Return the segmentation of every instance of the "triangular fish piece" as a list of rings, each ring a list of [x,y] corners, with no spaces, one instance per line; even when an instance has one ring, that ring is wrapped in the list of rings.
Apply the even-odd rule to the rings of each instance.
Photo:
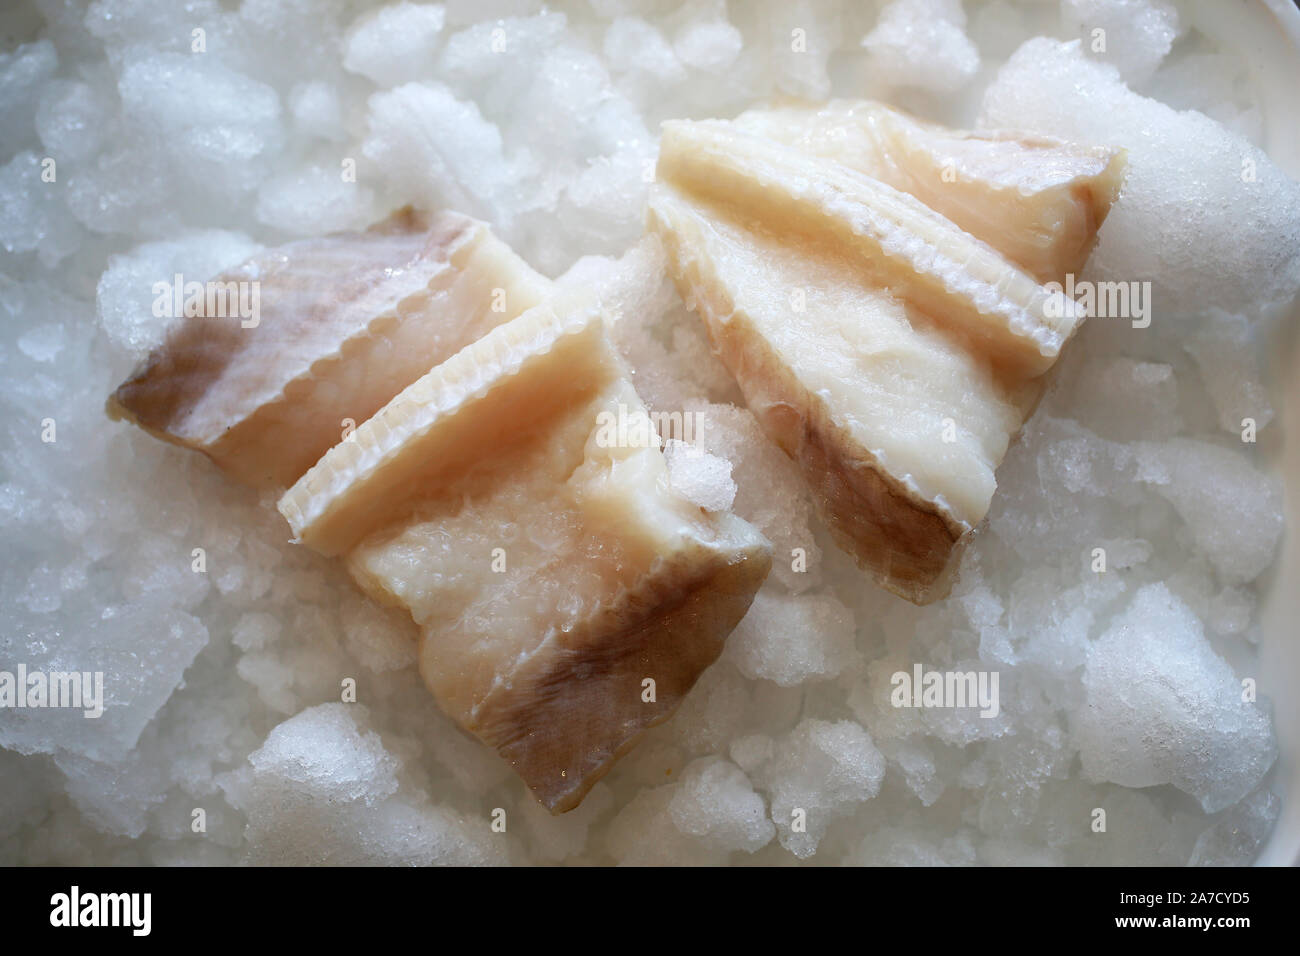
[[[882,289],[861,285],[859,265],[851,255],[793,245],[776,232],[738,225],[715,208],[664,185],[655,189],[649,205],[651,225],[662,233],[684,297],[705,317],[716,352],[737,378],[749,407],[769,434],[799,465],[816,503],[838,543],[894,591],[920,603],[941,595],[955,544],[985,515],[996,486],[994,470],[1038,392],[1006,382],[988,362],[962,347],[905,300]]]
[[[1042,378],[1082,318],[1080,310],[1001,254],[908,194],[835,162],[718,121],[664,123],[657,184],[648,203],[648,223],[665,241],[672,273],[684,299],[704,317],[712,342],[770,436],[798,463],[835,540],[883,585],[915,603],[926,603],[946,595],[960,546],[986,514],[996,485],[995,471],[1013,437],[1041,394]]]

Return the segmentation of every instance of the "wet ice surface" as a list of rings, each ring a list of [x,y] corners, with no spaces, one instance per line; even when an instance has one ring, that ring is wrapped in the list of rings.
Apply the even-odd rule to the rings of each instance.
[[[0,709],[0,861],[39,863],[556,863],[1246,863],[1259,851],[1281,806],[1267,776],[1276,751],[1267,695],[1243,700],[1243,678],[1269,686],[1257,667],[1258,607],[1282,533],[1280,483],[1268,468],[1278,432],[1264,374],[1265,306],[1287,302],[1300,284],[1297,192],[1250,143],[1262,131],[1243,64],[1209,42],[1175,3],[1083,0],[1040,2],[739,3],[597,0],[549,5],[507,0],[365,6],[312,0],[25,2],[5,6],[0,25],[23,42],[0,52],[0,400],[3,404],[0,670],[104,670],[107,711],[98,721],[69,710]],[[271,500],[229,484],[205,461],[103,417],[103,399],[164,330],[150,310],[154,281],[203,279],[268,244],[367,223],[406,201],[447,204],[485,218],[539,270],[602,290],[646,403],[705,424],[671,452],[672,482],[704,508],[732,508],[771,539],[779,560],[752,610],[674,719],[651,733],[573,813],[554,819],[537,807],[505,764],[442,716],[416,674],[410,621],[361,597],[340,567],[292,545]],[[1083,279],[1153,281],[1151,327],[1094,317],[1067,351],[1054,386],[999,472],[999,494],[948,601],[918,609],[872,587],[824,535],[793,467],[763,436],[664,276],[661,251],[641,237],[641,206],[662,118],[728,116],[772,94],[882,97],[947,121],[1017,125],[1129,147],[1132,176]],[[893,706],[896,673],[924,670],[999,673],[1000,711]],[[1095,27],[1114,38],[1109,55],[1089,48]]]

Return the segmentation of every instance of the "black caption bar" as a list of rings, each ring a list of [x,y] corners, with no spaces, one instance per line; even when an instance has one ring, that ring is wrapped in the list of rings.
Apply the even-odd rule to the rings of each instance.
[[[127,946],[195,940],[214,945],[274,941],[337,946],[408,934],[433,947],[473,933],[498,946],[511,933],[537,939],[583,938],[592,942],[661,936],[663,944],[675,946],[707,925],[730,940],[755,931],[758,939],[777,922],[807,933],[820,924],[839,933],[851,926],[866,945],[875,932],[922,931],[928,943],[951,937],[992,941],[1042,940],[1044,931],[1075,939],[1220,937],[1228,944],[1248,933],[1276,934],[1292,927],[1297,871],[1277,869],[1197,870],[1153,869],[984,870],[760,869],[595,872],[590,869],[540,870],[62,869],[13,868],[0,871],[6,942],[76,936],[73,946],[102,941]]]

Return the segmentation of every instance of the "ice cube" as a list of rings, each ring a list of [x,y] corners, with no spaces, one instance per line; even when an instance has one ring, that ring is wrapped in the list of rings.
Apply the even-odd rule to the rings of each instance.
[[[361,705],[334,703],[311,707],[274,728],[260,748],[249,755],[248,765],[220,780],[230,803],[247,815],[246,852],[248,863],[291,865],[476,865],[505,862],[505,843],[495,837],[486,817],[476,824],[453,810],[430,804],[425,793],[402,785],[398,776],[403,764],[369,728],[369,715]]]
[[[1282,801],[1268,789],[1262,788],[1221,814],[1198,838],[1187,865],[1194,866],[1248,866],[1253,863],[1259,847],[1270,835],[1280,814]]]
[[[242,655],[236,665],[236,673],[256,690],[263,704],[276,714],[287,715],[295,713],[300,707],[300,699],[294,688],[296,673],[273,651],[254,650]]]
[[[1256,434],[1273,420],[1274,412],[1267,389],[1262,380],[1262,364],[1258,344],[1247,319],[1240,315],[1214,310],[1203,327],[1187,339],[1184,346],[1194,359],[1217,412],[1219,425],[1224,431],[1240,436],[1247,427],[1247,419],[1253,421]]]
[[[448,38],[438,64],[438,74],[457,94],[474,100],[486,114],[494,118],[507,118],[516,112],[532,78],[550,51],[563,44],[568,21],[566,14],[546,12],[535,16],[502,18],[495,21],[485,20],[453,34]],[[518,69],[502,70],[501,65],[506,59]]]
[[[1087,702],[1071,718],[1087,777],[1137,788],[1170,783],[1195,797],[1211,814],[1230,806],[1252,791],[1276,758],[1276,746],[1264,703],[1244,700],[1243,685],[1205,639],[1200,620],[1162,584],[1151,584],[1140,589],[1130,605],[1091,647],[1082,680]]]
[[[585,167],[563,190],[560,205],[555,211],[556,224],[565,230],[576,246],[586,252],[618,253],[638,240],[642,233],[642,216],[647,188],[644,171],[653,167],[654,157],[648,142],[637,140],[608,154],[592,158]],[[556,251],[552,250],[548,257],[539,262],[540,267],[548,268]],[[568,257],[556,261],[567,263]]]
[[[669,481],[675,491],[697,506],[707,511],[716,512],[730,509],[735,499],[736,485],[732,478],[732,466],[730,462],[677,439],[668,439],[664,445],[664,453],[669,471]]]
[[[238,647],[244,650],[260,650],[277,640],[281,632],[281,623],[274,615],[264,612],[246,612],[239,619],[232,633],[232,641]]]
[[[435,58],[445,19],[445,8],[439,4],[417,4],[403,1],[368,13],[349,28],[344,44],[343,66],[348,70],[365,76],[381,87],[392,87],[407,82],[426,78],[433,70]]]
[[[744,46],[744,39],[740,31],[724,19],[697,19],[684,24],[674,37],[673,49],[681,62],[708,73],[719,74],[728,69],[735,61]]]
[[[231,195],[253,189],[265,174],[265,157],[278,151],[282,137],[279,96],[273,88],[227,67],[218,58],[175,53],[160,53],[126,60],[117,85],[130,135],[142,137],[168,162],[170,172],[194,191],[229,203]]]
[[[1129,155],[1125,186],[1099,233],[1099,242],[1084,273],[1090,281],[1153,281],[1151,323],[1156,334],[1176,333],[1178,314],[1194,314],[1212,307],[1238,311],[1245,302],[1269,309],[1287,306],[1300,288],[1300,189],[1262,151],[1195,111],[1179,112],[1127,89],[1114,66],[1087,59],[1078,40],[1067,43],[1040,37],[1022,44],[985,92],[979,124],[982,128],[1016,127],[1090,143],[1124,147]]]
[[[402,191],[417,203],[429,208],[449,207],[500,226],[509,225],[505,194],[520,173],[520,167],[506,158],[500,131],[483,117],[475,103],[458,100],[445,86],[410,82],[391,90],[374,94],[369,100],[369,133],[361,149],[390,183],[399,184]]]
[[[966,18],[960,0],[892,0],[882,10],[877,25],[861,42],[868,53],[873,72],[889,84],[902,87],[911,86],[937,92],[955,92],[973,78],[979,66],[979,53],[965,34]]]
[[[68,329],[57,321],[34,326],[23,333],[18,340],[18,347],[23,354],[33,361],[47,363],[54,362],[68,344]]]
[[[375,207],[373,190],[367,186],[344,178],[340,168],[312,164],[305,167],[269,178],[258,189],[255,213],[259,221],[287,233],[302,236],[315,236],[351,229],[362,229],[379,217]]]
[[[758,593],[748,613],[728,639],[724,655],[749,679],[765,678],[783,686],[793,686],[809,681],[823,681],[836,677],[854,659],[855,627],[852,612],[831,594],[788,596],[766,588]]]
[[[39,628],[30,627],[0,642],[0,659],[13,664],[5,668],[12,671],[21,661],[29,675],[77,672],[90,676],[90,687],[102,687],[102,715],[95,717],[84,716],[93,709],[83,691],[83,708],[0,709],[0,746],[26,753],[64,751],[106,763],[120,758],[134,747],[143,730],[181,682],[182,675],[208,638],[206,627],[187,613],[149,600],[124,607],[111,607],[91,613],[78,609],[64,618]]]
[[[332,141],[346,139],[343,117],[343,108],[337,88],[323,81],[307,81],[296,84],[290,91],[288,99],[290,114],[293,119],[295,131],[302,136]]]
[[[1127,83],[1137,85],[1147,80],[1170,50],[1174,41],[1186,30],[1180,22],[1177,8],[1167,0],[1061,0],[1062,23],[1070,34],[1081,38],[1087,51],[1098,60],[1110,63],[1117,67]]]
[[[668,806],[668,811],[678,830],[721,850],[752,853],[768,844],[775,835],[775,828],[766,815],[766,806],[741,769],[722,757],[704,757],[687,766]]]
[[[250,755],[249,762],[257,776],[277,781],[286,786],[295,785],[326,802],[343,804],[361,801],[371,806],[398,791],[398,761],[387,752],[377,734],[361,731],[352,707],[337,703],[318,705],[275,727],[257,751]]]
[[[47,178],[47,171],[53,168],[57,175],[57,165],[50,167],[51,158],[39,156],[31,152],[21,152],[0,169],[0,246],[10,253],[37,251],[43,263],[53,266],[76,250],[82,241],[81,231],[68,216],[62,201],[63,186],[60,180]]]
[[[50,156],[64,162],[77,162],[90,159],[100,147],[109,131],[105,117],[114,113],[114,107],[108,90],[81,81],[59,80],[51,83],[42,96],[36,112],[36,127],[43,146]]]
[[[1181,423],[1178,407],[1178,390],[1173,368],[1165,363],[1145,362],[1122,356],[1108,356],[1093,359],[1084,364],[1072,390],[1073,399],[1067,406],[1072,416],[1095,433],[1107,439],[1125,441],[1140,438],[1164,439],[1179,431]]]
[[[945,781],[939,771],[933,750],[923,742],[904,739],[884,739],[879,742],[879,747],[888,760],[901,772],[904,783],[924,806],[932,806],[946,790]]]
[[[831,822],[876,796],[885,773],[886,761],[864,728],[853,721],[831,722],[808,718],[773,745],[773,756],[750,772],[750,777],[768,797],[771,815],[782,846],[802,860],[813,855]]]
[[[1247,454],[1193,439],[1175,439],[1165,444],[1144,446],[1143,454],[1148,460],[1148,479],[1173,506],[1189,529],[1196,546],[1205,554],[1221,577],[1228,583],[1244,583],[1255,579],[1271,565],[1284,527],[1281,480],[1252,466]]]

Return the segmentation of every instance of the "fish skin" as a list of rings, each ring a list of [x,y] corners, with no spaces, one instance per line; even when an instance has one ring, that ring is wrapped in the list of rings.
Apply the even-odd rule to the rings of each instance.
[[[577,630],[550,634],[554,653],[536,654],[513,672],[509,684],[497,689],[480,704],[468,728],[499,752],[525,780],[536,798],[556,814],[571,810],[648,729],[669,719],[703,672],[720,657],[726,638],[744,617],[771,567],[771,547],[740,519],[727,514],[719,521],[733,527],[719,536],[730,544],[696,538],[672,565],[660,568]],[[649,676],[656,680],[655,701],[644,701],[642,681]],[[563,734],[537,735],[534,727],[563,727]]]
[[[1079,273],[1094,247],[1098,233],[1121,187],[1127,162],[1123,148],[1075,144],[1032,132],[1012,130],[973,131],[952,129],[924,121],[878,101],[834,100],[819,104],[789,100],[746,111],[733,120],[735,128],[784,143],[809,154],[829,159],[908,193],[990,245],[1042,282],[1062,281],[1067,273]]]
[[[724,268],[705,250],[693,248],[679,210],[672,210],[666,187],[658,187],[648,206],[652,227],[661,232],[684,296],[704,316],[715,351],[737,379],[749,407],[769,437],[798,464],[813,501],[837,544],[890,590],[917,604],[927,603],[946,594],[947,572],[957,544],[972,526],[949,509],[939,507],[922,490],[903,484],[840,420],[834,401],[820,388],[804,380],[763,333],[736,292],[741,283],[723,281]],[[1015,394],[993,400],[991,450],[983,455],[973,448],[974,462],[961,467],[983,467],[984,482],[970,510],[986,508],[994,489],[993,468],[988,459],[1006,449],[1007,432],[1021,417]],[[972,388],[992,388],[972,379]]]
[[[112,395],[105,408],[110,418],[129,421],[163,440],[205,453],[235,480],[261,488],[289,486],[343,436],[346,419],[362,423],[406,385],[464,345],[542,300],[551,284],[528,267],[482,223],[455,213],[424,214],[407,207],[367,230],[296,242],[264,252],[213,281],[259,281],[262,313],[255,328],[242,328],[239,318],[192,317],[179,320],[164,341]],[[504,290],[504,311],[493,311],[493,290]]]
[[[500,412],[501,393],[491,386],[512,376],[526,379],[529,394],[523,415],[514,421],[520,430],[595,387],[582,360],[592,352],[602,328],[577,309],[562,317],[547,303],[525,313],[528,322],[510,321],[468,346],[402,390],[344,442],[331,449],[280,498],[279,508],[299,541],[326,555],[344,555],[375,530],[401,517],[417,487],[438,485],[446,471],[466,466],[465,456],[446,452],[467,440]],[[559,359],[573,363],[577,374],[564,378],[547,374],[531,375],[534,366]]]
[[[667,121],[662,128],[659,176],[687,192],[716,199],[738,215],[816,241],[833,243],[855,257],[872,284],[894,290],[1016,375],[1037,375],[1049,369],[1082,317],[1070,301],[1052,292],[985,243],[961,229],[908,194],[835,163],[806,157],[794,148],[740,131],[721,121]],[[1063,304],[1063,314],[1056,318],[1045,306],[1052,299]]]
[[[1083,318],[1070,302],[1060,318],[1045,306],[1053,294],[1035,276],[918,200],[861,172],[884,160],[870,158],[852,169],[836,160],[846,152],[844,142],[809,143],[826,130],[823,117],[801,110],[788,129],[773,133],[784,115],[772,110],[755,121],[671,121],[664,124],[657,179],[647,204],[647,227],[663,239],[674,281],[687,305],[703,317],[713,345],[768,435],[798,464],[817,508],[838,544],[884,587],[918,605],[947,596],[960,554],[987,511],[996,488],[995,469],[1043,392],[1044,377]],[[1111,151],[1078,151],[1104,179],[1123,164]],[[805,296],[799,310],[784,300],[795,289]],[[1054,251],[1060,258],[1079,254],[1065,241]],[[1041,196],[1044,209],[1075,198]],[[940,438],[940,424],[954,427],[954,438]],[[1000,188],[986,202],[995,209]],[[1077,149],[1055,143],[1043,149]]]
[[[334,448],[281,499],[280,509],[301,541],[326,553],[343,555],[356,582],[378,601],[407,608],[420,628],[420,674],[443,710],[508,760],[538,800],[555,814],[571,810],[648,728],[668,719],[705,669],[714,662],[771,568],[772,546],[751,526],[730,514],[708,514],[672,490],[658,442],[648,446],[605,446],[598,440],[600,413],[645,414],[624,365],[605,335],[605,318],[593,299],[580,295],[540,305],[478,340],[407,388],[345,442]],[[490,546],[508,540],[512,575],[487,572]],[[643,700],[645,678],[655,680],[655,700]]]

